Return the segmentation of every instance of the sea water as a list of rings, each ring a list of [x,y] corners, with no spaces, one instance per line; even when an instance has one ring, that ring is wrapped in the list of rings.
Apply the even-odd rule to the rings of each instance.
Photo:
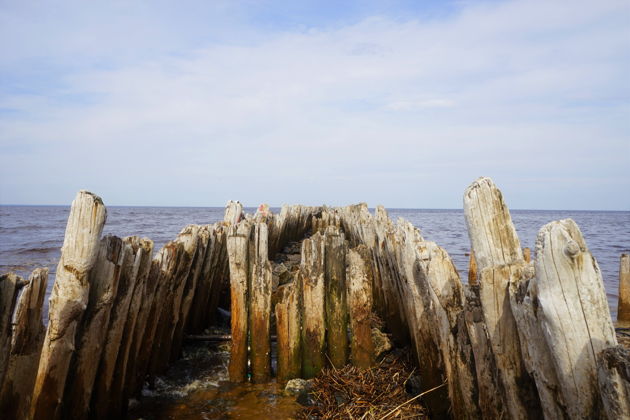
[[[0,273],[12,271],[26,277],[35,268],[44,266],[50,269],[48,295],[52,289],[56,266],[58,262],[69,210],[69,206],[0,206]],[[619,259],[621,253],[630,253],[630,211],[621,211],[511,210],[511,215],[523,247],[530,247],[533,254],[537,233],[543,225],[552,221],[568,218],[575,220],[583,233],[588,247],[599,263],[612,315],[616,319]],[[209,224],[222,220],[224,209],[215,207],[208,208],[192,207],[125,207],[107,206],[108,215],[103,234],[113,234],[121,237],[133,235],[151,238],[154,242],[156,251],[168,241],[173,239],[186,224]],[[447,250],[454,262],[463,280],[466,281],[470,246],[463,210],[415,209],[388,209],[389,216],[395,221],[400,217],[405,218],[419,228],[424,238],[435,242]],[[256,209],[245,209],[252,213]]]

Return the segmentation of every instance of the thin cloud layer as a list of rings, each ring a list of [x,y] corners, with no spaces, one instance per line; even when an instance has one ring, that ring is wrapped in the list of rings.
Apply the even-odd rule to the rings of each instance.
[[[290,202],[340,204],[361,201],[393,207],[460,207],[463,189],[479,175],[493,176],[515,208],[629,209],[627,169],[630,165],[629,87],[630,61],[630,8],[625,1],[587,2],[512,1],[506,2],[457,3],[442,14],[427,15],[418,10],[395,14],[346,11],[339,16],[305,17],[305,27],[269,21],[270,10],[250,10],[247,5],[191,3],[177,11],[160,2],[153,8],[142,3],[87,6],[83,3],[64,3],[54,15],[33,5],[2,6],[0,21],[2,43],[0,103],[0,203],[68,203],[77,189],[88,188],[102,195],[106,203],[134,205],[220,205],[234,197],[249,204]]]

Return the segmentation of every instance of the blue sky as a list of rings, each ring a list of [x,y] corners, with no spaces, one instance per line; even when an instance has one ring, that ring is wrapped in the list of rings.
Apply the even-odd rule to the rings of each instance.
[[[221,206],[229,199],[239,199],[247,205],[293,203],[338,205],[361,201],[393,207],[430,208],[461,208],[463,189],[478,176],[491,176],[500,187],[512,208],[630,210],[630,3],[626,0],[596,1],[389,1],[343,2],[247,1],[21,2],[0,1],[0,204],[68,204],[78,189],[88,189],[102,196],[106,204]]]

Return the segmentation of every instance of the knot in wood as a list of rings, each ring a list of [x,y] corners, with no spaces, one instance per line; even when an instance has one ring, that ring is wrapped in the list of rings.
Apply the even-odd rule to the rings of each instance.
[[[569,240],[565,247],[564,251],[566,255],[572,258],[576,256],[580,251],[580,247],[577,242],[573,240]]]

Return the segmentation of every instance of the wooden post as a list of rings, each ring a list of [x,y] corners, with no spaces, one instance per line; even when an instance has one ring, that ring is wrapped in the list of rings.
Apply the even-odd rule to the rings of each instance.
[[[212,225],[204,228],[205,233],[202,235],[203,241],[200,242],[205,244],[205,254],[198,275],[195,288],[192,293],[192,299],[186,324],[186,332],[189,334],[195,334],[202,333],[205,327],[207,306],[209,301],[213,278],[212,269],[218,269],[218,267],[212,267],[213,260],[215,253],[215,247],[217,246],[216,233],[217,225]],[[205,237],[207,233],[207,241]]]
[[[227,246],[230,275],[231,303],[231,323],[232,341],[230,359],[228,369],[231,382],[243,382],[247,381],[248,311],[248,296],[249,260],[248,256],[249,242],[252,229],[251,221],[246,220],[230,228],[227,239]]]
[[[508,417],[502,395],[500,381],[494,357],[488,335],[483,313],[483,309],[480,298],[479,285],[468,284],[464,289],[464,317],[474,357],[474,361],[477,380],[478,403],[483,419],[499,419]]]
[[[630,350],[622,346],[614,346],[606,349],[600,352],[597,358],[599,393],[604,406],[600,418],[615,419],[626,419],[630,418]]]
[[[372,276],[370,251],[365,245],[361,245],[348,251],[346,260],[347,268],[346,274],[348,305],[351,330],[351,356],[352,364],[361,368],[368,368],[374,365],[374,345],[372,339],[371,325],[372,301]]]
[[[442,377],[446,380],[451,412],[455,419],[478,419],[480,415],[477,398],[478,392],[475,369],[471,362],[474,358],[464,316],[464,298],[461,281],[458,273],[450,257],[446,251],[433,242],[422,241],[417,244],[417,264],[419,268],[415,270],[411,289],[416,288],[425,308],[424,321],[414,328],[424,328],[430,332],[441,356]]]
[[[324,237],[325,243],[325,253],[324,257],[326,298],[325,300],[328,354],[332,365],[337,368],[341,368],[347,363],[348,355],[348,344],[347,329],[348,317],[347,312],[345,271],[347,246],[344,235],[334,226],[328,226]]]
[[[243,206],[239,201],[235,201],[229,200],[226,207],[224,215],[224,220],[229,226],[233,226],[239,223],[243,216]]]
[[[324,241],[321,234],[318,233],[303,241],[300,269],[298,273],[298,279],[301,283],[302,294],[302,377],[308,379],[317,375],[325,365],[325,313],[324,296],[325,292],[324,283]]]
[[[133,348],[133,340],[135,336],[138,325],[139,313],[143,298],[146,292],[146,282],[150,271],[153,248],[153,242],[149,239],[145,238],[141,239],[136,236],[124,239],[131,245],[135,257],[133,270],[137,272],[135,285],[129,307],[127,319],[125,323],[121,340],[120,348],[114,371],[114,376],[110,390],[110,401],[109,412],[119,417],[127,409],[127,402],[130,396],[126,390],[126,383],[130,381],[127,370],[132,358]]]
[[[198,242],[190,270],[186,280],[182,296],[178,320],[173,335],[173,341],[171,353],[171,361],[174,361],[180,357],[184,334],[184,328],[187,324],[193,301],[193,295],[197,288],[197,284],[202,276],[210,239],[210,226],[201,226],[198,235]]]
[[[129,250],[122,263],[118,287],[112,307],[107,334],[105,339],[97,377],[94,386],[94,393],[92,401],[91,417],[103,419],[110,417],[109,412],[113,416],[119,416],[120,412],[113,412],[112,409],[118,406],[119,395],[112,391],[112,384],[118,357],[120,352],[124,328],[127,320],[132,299],[142,258],[140,248],[134,245],[138,238],[128,236],[124,241],[124,246]]]
[[[512,266],[524,264],[522,249],[507,207],[499,190],[489,178],[480,178],[468,187],[464,195],[464,211],[473,250],[479,270],[480,300],[483,310],[486,326],[500,379],[504,392],[503,396],[509,416],[513,418],[525,418],[541,411],[534,382],[524,366],[516,322],[511,310],[508,289],[514,271]]]
[[[55,419],[60,417],[60,408],[69,367],[75,344],[75,333],[87,304],[89,289],[88,274],[94,263],[98,252],[99,241],[106,218],[106,210],[100,197],[86,191],[80,191],[72,204],[59,263],[57,269],[56,278],[50,300],[48,327],[41,354],[37,377],[35,383],[30,417],[34,419]]]
[[[171,279],[178,265],[180,255],[183,251],[182,244],[174,241],[170,241],[158,252],[152,265],[149,277],[147,281],[147,294],[150,299],[151,305],[148,312],[142,339],[138,346],[136,374],[134,393],[140,392],[146,375],[154,373],[151,364],[153,353],[160,351],[157,331],[161,316],[163,312],[167,290],[170,286]]]
[[[146,277],[144,291],[141,292],[141,300],[136,327],[134,328],[128,363],[125,374],[125,382],[123,391],[123,395],[130,396],[140,391],[146,370],[146,366],[144,362],[147,358],[147,352],[145,346],[145,339],[148,339],[148,326],[151,312],[154,304],[156,291],[161,270],[162,261],[166,254],[166,248],[163,247],[149,262],[148,272]]]
[[[619,279],[619,291],[617,319],[620,322],[630,322],[630,254],[622,254],[620,258]]]
[[[549,223],[542,227],[538,235],[536,246],[536,292],[535,297],[537,302],[536,315],[543,327],[541,336],[532,339],[544,339],[556,372],[559,391],[565,403],[568,416],[572,418],[592,418],[597,417],[598,394],[597,389],[597,371],[596,358],[600,351],[617,343],[600,271],[596,261],[590,253],[579,229],[573,220],[568,219]]]
[[[76,352],[68,376],[68,381],[64,394],[63,417],[81,419],[88,418],[90,400],[109,324],[110,313],[117,291],[121,270],[124,263],[128,261],[131,249],[118,237],[108,235],[101,240],[101,244],[96,263],[90,273],[90,287],[88,305],[77,333],[77,339]]]
[[[9,361],[9,356],[11,345],[11,320],[15,307],[18,293],[24,281],[21,277],[11,273],[0,276],[0,387],[3,381]]]
[[[474,253],[471,249],[470,256],[468,274],[468,284],[471,285],[476,285],[478,284],[477,277],[478,275],[477,270],[477,266],[474,254]]]
[[[216,232],[216,243],[213,247],[213,256],[209,271],[211,278],[207,303],[204,307],[201,320],[204,328],[214,322],[221,295],[225,289],[230,287],[230,276],[227,246],[227,228],[222,226]]]
[[[531,262],[531,251],[529,247],[525,247],[524,249],[523,247],[523,255],[524,261],[528,263]]]
[[[199,226],[195,225],[188,225],[179,233],[175,241],[182,245],[182,250],[176,270],[171,279],[171,285],[167,292],[165,299],[165,305],[163,309],[163,316],[160,323],[161,327],[161,331],[159,347],[159,351],[154,353],[155,359],[154,368],[156,373],[165,372],[171,359],[171,350],[173,343],[175,330],[179,320],[181,304],[185,286],[189,275],[198,243],[199,233]]]
[[[277,331],[277,361],[278,365],[277,372],[277,377],[278,381],[283,383],[291,379],[300,377],[302,364],[301,343],[300,288],[300,284],[296,279],[292,282],[278,287],[278,301],[275,308]]]
[[[258,222],[254,225],[253,234],[253,247],[250,251],[250,259],[249,263],[251,271],[250,306],[250,313],[249,326],[251,345],[251,360],[252,382],[257,383],[268,382],[271,376],[270,324],[271,314],[272,271],[268,258],[268,228],[266,222]]]
[[[8,419],[23,419],[27,418],[34,383],[37,372],[40,354],[45,332],[42,322],[42,308],[47,284],[48,268],[38,268],[33,271],[24,287],[15,306],[12,331],[10,337],[10,350],[8,364],[0,391],[0,413]],[[4,281],[0,278],[0,288]]]

